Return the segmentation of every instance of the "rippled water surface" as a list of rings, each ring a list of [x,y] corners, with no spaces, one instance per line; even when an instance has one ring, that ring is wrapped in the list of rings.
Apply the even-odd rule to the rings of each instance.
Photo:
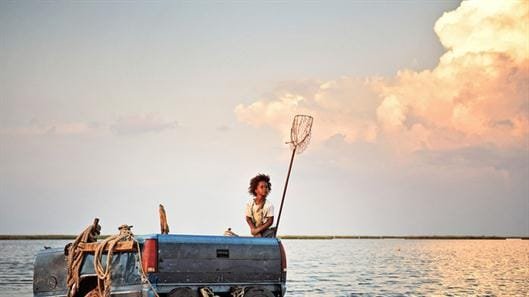
[[[529,241],[523,240],[348,240],[283,240],[288,259],[288,269],[287,296],[440,296],[466,296],[470,295],[491,296],[529,296]],[[0,296],[32,296],[32,268],[35,253],[45,246],[63,247],[68,241],[0,241]]]
[[[430,296],[448,295],[455,296],[483,295],[504,296],[528,296],[529,288],[529,240],[511,240],[484,241],[478,240],[343,240],[301,241],[285,241],[289,262],[289,296],[309,296],[316,295],[323,296],[397,296],[401,295]]]

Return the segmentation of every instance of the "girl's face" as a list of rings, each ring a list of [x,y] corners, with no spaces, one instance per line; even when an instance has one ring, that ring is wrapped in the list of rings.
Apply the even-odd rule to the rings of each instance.
[[[256,196],[260,196],[265,197],[267,196],[269,191],[268,184],[268,183],[264,181],[260,181],[257,186],[255,191],[256,195]]]

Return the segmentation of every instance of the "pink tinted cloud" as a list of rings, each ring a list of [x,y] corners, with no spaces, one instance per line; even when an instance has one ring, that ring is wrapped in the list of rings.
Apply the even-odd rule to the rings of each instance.
[[[423,71],[401,70],[393,78],[385,79],[374,77],[365,78],[343,77],[335,80],[322,82],[312,81],[301,92],[298,84],[290,89],[283,86],[281,92],[247,105],[238,105],[235,109],[235,114],[240,121],[256,126],[267,125],[286,133],[293,115],[299,113],[306,113],[315,116],[315,142],[322,141],[338,134],[344,135],[347,142],[360,142],[383,143],[400,152],[411,152],[419,150],[450,150],[477,145],[492,144],[498,147],[526,147],[529,134],[529,10],[529,1],[465,1],[455,10],[444,14],[435,24],[435,31],[446,50],[435,68]]]
[[[111,125],[110,129],[116,134],[121,135],[128,135],[148,133],[154,133],[176,128],[179,124],[175,121],[168,120],[164,118],[159,114],[155,113],[149,113],[147,114],[133,114],[119,117],[115,123]]]
[[[100,135],[113,133],[117,135],[134,135],[148,133],[155,133],[176,128],[178,125],[177,121],[166,119],[158,113],[149,113],[147,114],[131,114],[119,116],[115,121],[106,123],[100,122],[74,121],[67,122],[55,121],[45,122],[34,120],[28,124],[15,127],[0,128],[0,135],[21,136],[36,136],[41,135],[70,136],[93,135]]]
[[[58,121],[50,123],[30,123],[29,125],[5,128],[0,129],[0,134],[4,135],[19,136],[27,136],[50,135],[64,136],[83,135],[89,135],[101,132],[101,124],[78,121],[79,122],[56,122]]]

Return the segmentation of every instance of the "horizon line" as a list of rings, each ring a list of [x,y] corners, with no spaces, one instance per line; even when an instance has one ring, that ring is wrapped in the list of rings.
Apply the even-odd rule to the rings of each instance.
[[[514,239],[529,240],[529,236],[515,236],[493,235],[278,235],[278,239],[311,239],[315,240],[322,239],[328,240],[337,239],[427,239],[462,239],[491,240],[501,240]],[[79,235],[63,234],[30,234],[32,235],[24,234],[0,234],[0,240],[65,240],[74,239]],[[98,236],[98,239],[103,239],[112,235],[102,235]],[[191,235],[189,234],[180,234],[176,233],[175,235]],[[209,236],[200,234],[199,236]],[[223,236],[221,235],[212,235],[215,236]]]

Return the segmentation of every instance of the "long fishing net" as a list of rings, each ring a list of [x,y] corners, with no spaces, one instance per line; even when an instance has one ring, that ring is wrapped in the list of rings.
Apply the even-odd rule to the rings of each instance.
[[[304,151],[307,147],[310,142],[311,136],[311,130],[313,122],[313,117],[308,115],[296,115],[294,118],[291,129],[291,140],[292,141],[288,142],[293,150],[295,149],[298,154]]]
[[[291,129],[291,138],[290,142],[286,142],[291,145],[292,152],[289,167],[281,201],[281,204],[279,210],[279,214],[277,218],[277,223],[275,228],[272,228],[274,232],[274,237],[277,236],[277,232],[279,227],[283,206],[288,185],[290,175],[295,154],[303,152],[307,147],[310,142],[311,136],[311,132],[313,121],[313,117],[308,115],[296,115],[294,118]]]

